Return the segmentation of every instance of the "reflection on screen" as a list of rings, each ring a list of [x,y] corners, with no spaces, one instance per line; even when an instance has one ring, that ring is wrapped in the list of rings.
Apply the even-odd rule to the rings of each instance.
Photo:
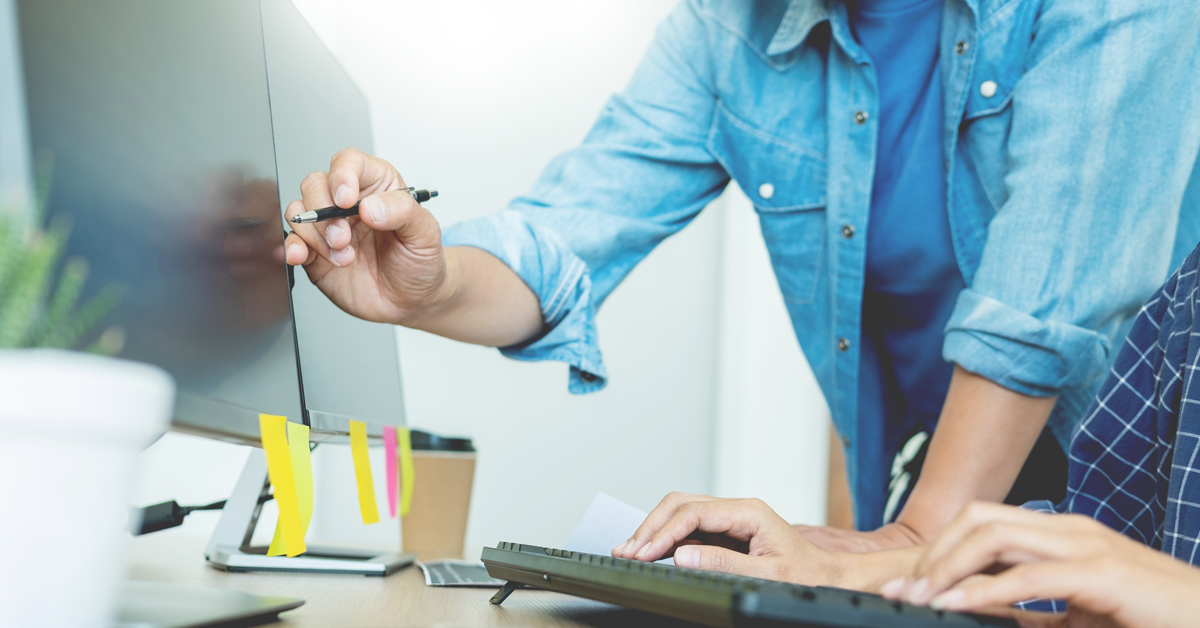
[[[266,412],[301,419],[294,337],[282,248],[282,231],[258,2],[238,0],[24,0],[18,5],[34,152],[52,160],[48,215],[71,214],[75,225],[67,255],[83,255],[92,266],[91,291],[112,283],[124,288],[123,300],[108,322],[124,326],[128,338],[121,356],[160,365],[176,376],[183,397],[175,421],[194,428],[257,436],[256,412]],[[195,398],[217,403],[196,411],[186,400]]]

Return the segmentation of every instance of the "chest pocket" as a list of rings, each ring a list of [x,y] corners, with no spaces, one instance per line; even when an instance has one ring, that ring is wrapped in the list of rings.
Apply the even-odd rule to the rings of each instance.
[[[1008,193],[1004,181],[1008,165],[1007,146],[1011,128],[1013,93],[1024,73],[1026,56],[1031,42],[1032,22],[1039,2],[1007,0],[996,5],[983,20],[976,45],[977,55],[968,89],[959,142],[968,152],[983,191],[995,210],[1006,202]]]
[[[820,154],[767,133],[736,117],[719,103],[708,140],[708,149],[750,198],[759,217],[763,236],[785,301],[792,303],[809,303],[813,301],[818,278],[822,268],[825,238],[827,165]]]

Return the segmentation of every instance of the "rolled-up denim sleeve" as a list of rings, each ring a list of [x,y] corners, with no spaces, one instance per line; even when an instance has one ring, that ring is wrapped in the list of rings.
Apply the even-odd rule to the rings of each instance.
[[[443,234],[444,246],[469,246],[487,251],[508,265],[538,296],[544,323],[542,333],[532,341],[500,349],[503,354],[514,359],[533,361],[544,360],[562,361],[570,366],[569,391],[578,394],[601,390],[608,381],[596,333],[591,283],[585,263],[552,232],[532,223],[519,211],[505,210],[488,216],[449,227]]]
[[[1110,337],[1169,273],[1182,213],[1198,210],[1184,202],[1200,145],[1200,81],[1196,80],[1200,25],[1195,5],[1167,0],[1100,2],[1093,0],[1045,1],[1027,57],[1027,70],[1012,91],[1012,113],[1004,187],[1007,196],[987,228],[987,240],[976,274],[959,298],[946,330],[943,357],[1017,392],[1044,397],[1092,385],[1104,374],[1111,350]]]
[[[553,159],[530,191],[498,213],[448,227],[442,236],[445,246],[469,246],[486,250],[513,269],[538,297],[545,323],[541,335],[525,343],[500,349],[505,356],[522,360],[559,360],[570,365],[569,390],[575,394],[602,390],[608,378],[599,345],[594,314],[620,281],[665,238],[685,227],[728,184],[729,176],[705,146],[717,103],[709,47],[711,26],[698,2],[690,0],[681,3],[658,28],[656,37],[626,90],[610,99],[581,146]]]

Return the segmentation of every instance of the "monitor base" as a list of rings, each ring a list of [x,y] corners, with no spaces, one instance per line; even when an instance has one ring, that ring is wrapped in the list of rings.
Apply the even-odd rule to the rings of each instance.
[[[205,556],[211,566],[220,570],[234,572],[283,572],[330,573],[371,576],[385,576],[414,563],[416,555],[409,553],[372,551],[310,546],[305,554],[294,557],[277,556],[267,557],[265,548],[250,546],[262,507],[260,497],[267,494],[270,488],[265,453],[260,449],[253,449],[232,494],[226,503],[216,529],[207,546]]]
[[[415,555],[410,553],[392,553],[360,552],[336,548],[327,548],[310,546],[305,554],[291,558],[280,556],[267,557],[264,553],[223,546],[219,546],[209,558],[209,564],[216,569],[233,572],[291,572],[341,574],[371,576],[385,576],[414,563]]]

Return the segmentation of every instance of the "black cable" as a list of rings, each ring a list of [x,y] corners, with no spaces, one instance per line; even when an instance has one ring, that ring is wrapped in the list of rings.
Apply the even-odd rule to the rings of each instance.
[[[221,510],[225,507],[227,500],[220,501],[200,506],[181,506],[174,500],[145,507],[132,509],[130,517],[130,530],[134,537],[180,526],[187,515],[196,511],[208,511]],[[258,504],[262,504],[273,499],[273,494],[267,494],[259,497]]]
[[[189,512],[200,511],[220,510],[224,508],[227,500],[223,500],[206,505],[200,506],[182,507]],[[266,499],[260,499],[260,503],[264,503]]]
[[[205,505],[195,506],[181,506],[174,500],[145,507],[131,509],[129,521],[129,528],[132,535],[137,536],[176,527],[182,524],[185,517],[192,512],[222,510],[225,506],[228,500],[223,500]],[[273,494],[269,493],[260,496],[257,503],[261,505],[273,499]],[[310,451],[315,450],[318,444],[313,441],[310,445]]]

